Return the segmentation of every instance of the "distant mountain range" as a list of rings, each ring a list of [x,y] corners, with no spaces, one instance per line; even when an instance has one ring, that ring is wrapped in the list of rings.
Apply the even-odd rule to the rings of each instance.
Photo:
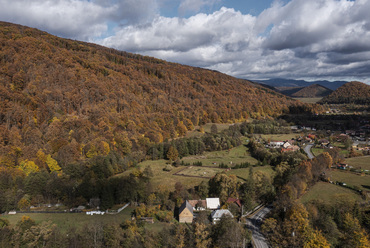
[[[275,79],[263,80],[252,80],[252,81],[274,87],[274,88],[283,87],[301,87],[301,88],[316,84],[323,86],[332,90],[335,90],[344,84],[348,82],[346,81],[330,81],[324,80],[314,81],[296,80],[292,79],[274,78]]]

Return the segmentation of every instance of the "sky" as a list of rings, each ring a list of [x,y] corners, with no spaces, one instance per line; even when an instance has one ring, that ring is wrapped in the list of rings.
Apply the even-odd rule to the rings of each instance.
[[[370,0],[31,0],[0,0],[0,20],[37,28],[61,37],[91,42],[125,51],[151,56],[173,62],[215,70],[237,77],[253,80],[273,78],[286,78],[312,80],[332,80],[360,81],[370,84]]]

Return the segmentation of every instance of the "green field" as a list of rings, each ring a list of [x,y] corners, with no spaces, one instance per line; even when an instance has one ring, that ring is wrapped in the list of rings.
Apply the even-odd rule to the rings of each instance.
[[[331,180],[335,182],[335,181],[342,182],[346,183],[349,186],[355,186],[362,190],[370,190],[370,176],[368,175],[363,175],[363,176],[353,173],[344,171],[334,170],[336,171],[331,171]]]
[[[344,161],[347,163],[349,163],[347,164],[354,167],[352,168],[370,170],[370,156],[361,156],[359,157],[349,158]]]
[[[298,100],[305,103],[315,103],[322,99],[323,98],[295,98],[293,99]]]
[[[328,183],[322,182],[318,182],[305,194],[300,199],[302,203],[306,203],[312,200],[321,200],[329,203],[333,203],[338,200],[341,199],[351,200],[356,201],[361,201],[361,196],[354,191],[340,186]]]
[[[152,187],[156,190],[159,188],[163,189],[167,189],[173,191],[175,186],[176,182],[180,182],[186,187],[193,187],[200,184],[200,182],[207,179],[198,178],[184,177],[173,175],[187,167],[183,166],[175,167],[170,171],[166,171],[162,170],[167,166],[168,160],[157,160],[151,161],[143,161],[136,167],[142,171],[149,165],[153,172],[153,176],[151,180]],[[134,169],[129,169],[123,173],[116,176],[126,176],[130,174]]]
[[[293,138],[296,138],[297,135],[292,133],[290,134],[265,134],[261,135],[262,138],[266,140],[275,141],[284,141],[289,140]]]
[[[250,164],[255,165],[258,161],[251,156],[247,147],[243,145],[231,149],[223,151],[207,152],[202,155],[193,156],[185,157],[182,160],[187,163],[191,164],[198,161],[201,161],[203,166],[217,166],[222,163],[232,166],[234,164],[238,164],[246,162],[252,163]]]
[[[248,179],[249,175],[250,168],[240,168],[242,169],[237,169],[228,171],[227,174],[230,175],[235,175],[240,178],[244,179]],[[256,166],[258,167],[253,167],[253,172],[260,171],[267,175],[271,178],[273,178],[275,172],[271,166]]]
[[[32,219],[37,223],[40,223],[46,221],[50,221],[58,226],[62,230],[60,231],[65,231],[73,227],[80,229],[85,227],[86,225],[98,223],[103,225],[106,224],[120,224],[126,220],[131,220],[131,213],[135,209],[131,207],[127,207],[118,214],[90,215],[86,215],[86,213],[31,213],[19,213],[15,215],[5,215],[0,218],[7,219],[11,225],[15,225],[19,221],[22,219],[22,216],[28,216]]]
[[[314,156],[317,156],[324,152],[324,149],[320,148],[311,148],[311,151]]]
[[[222,163],[232,167],[237,164],[248,162],[252,165],[256,165],[257,160],[251,157],[247,147],[243,145],[225,151],[207,152],[201,155],[185,157],[181,159],[183,162],[191,165],[195,162],[202,162],[202,166],[195,166],[191,168],[184,166],[175,167],[170,171],[166,171],[162,170],[168,165],[168,160],[155,160],[153,161],[149,160],[141,162],[136,168],[140,169],[142,172],[146,167],[150,166],[153,172],[153,177],[151,180],[154,189],[161,188],[165,188],[173,191],[176,182],[181,182],[186,187],[190,188],[200,184],[204,180],[210,180],[206,178],[185,177],[174,175],[172,175],[184,169],[187,169],[180,174],[194,175],[199,176],[204,175],[204,177],[211,177],[217,173],[224,170],[217,167]],[[134,168],[132,168],[116,176],[127,176],[132,172]],[[208,168],[204,166],[211,166],[216,168]],[[257,167],[261,169],[265,167]]]
[[[191,176],[196,176],[208,178],[215,176],[216,174],[225,170],[225,169],[218,168],[214,168],[198,166],[189,166],[187,167],[178,174],[182,175]]]

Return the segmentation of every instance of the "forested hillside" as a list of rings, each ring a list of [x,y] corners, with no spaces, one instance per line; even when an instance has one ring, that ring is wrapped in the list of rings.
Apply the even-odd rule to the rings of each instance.
[[[355,82],[350,82],[343,85],[333,92],[328,96],[324,98],[320,101],[321,103],[342,104],[350,103],[361,104],[370,104],[370,86],[366,84],[359,82],[353,81]]]
[[[317,84],[313,84],[313,85],[308,86],[292,94],[292,97],[301,97],[308,98],[319,97],[323,97],[328,95],[333,91],[323,86]]]
[[[135,151],[144,151],[149,143],[157,143],[169,138],[181,136],[188,130],[192,130],[195,126],[209,122],[232,122],[245,120],[249,117],[258,118],[266,116],[276,116],[291,109],[303,108],[312,111],[311,107],[286,98],[284,96],[246,81],[234,78],[218,72],[171,63],[153,58],[122,52],[92,44],[59,38],[32,28],[0,22],[0,161],[2,165],[17,166],[23,161],[32,161],[39,167],[45,167],[46,156],[56,160],[61,166],[98,155],[106,155],[113,150],[122,156]]]

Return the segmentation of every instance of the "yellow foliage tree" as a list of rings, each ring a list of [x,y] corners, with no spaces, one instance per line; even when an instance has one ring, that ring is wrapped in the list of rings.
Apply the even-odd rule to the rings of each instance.
[[[307,241],[304,245],[304,248],[330,248],[330,245],[323,235],[321,233],[319,230],[311,231]]]
[[[39,167],[34,163],[36,162],[25,160],[20,163],[19,167],[26,175],[27,177],[30,173],[39,171]]]
[[[178,153],[177,149],[173,146],[170,146],[167,154],[167,158],[172,161],[175,161],[178,157]]]
[[[57,172],[59,176],[62,172],[62,169],[61,168],[58,164],[56,160],[52,158],[50,154],[49,154],[46,159],[46,162],[50,171],[50,173]]]

